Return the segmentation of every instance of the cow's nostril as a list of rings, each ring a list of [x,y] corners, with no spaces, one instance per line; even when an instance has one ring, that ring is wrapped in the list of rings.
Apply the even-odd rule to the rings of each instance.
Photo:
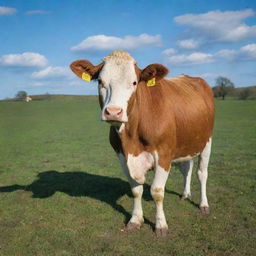
[[[117,114],[118,116],[121,115],[123,110],[121,108],[120,110]]]
[[[105,115],[110,115],[110,113],[107,107],[105,110]]]

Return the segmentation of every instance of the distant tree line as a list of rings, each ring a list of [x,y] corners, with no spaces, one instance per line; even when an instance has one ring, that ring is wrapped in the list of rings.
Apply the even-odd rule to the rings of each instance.
[[[256,86],[241,88],[235,88],[234,83],[229,79],[225,77],[219,76],[216,80],[216,85],[212,88],[213,92],[215,98],[220,98],[223,100],[225,100],[226,96],[231,96],[229,97],[237,98],[241,100],[252,99],[256,99]]]
[[[229,97],[236,98],[242,100],[252,99],[256,99],[256,86],[247,87],[243,88],[235,88],[234,84],[230,79],[221,76],[216,79],[216,84],[213,88],[212,86],[213,93],[215,98],[219,98],[223,100],[228,96]],[[56,98],[52,95],[50,95],[47,91],[47,93],[40,95],[34,95],[32,96],[33,100],[53,100]],[[28,95],[29,94],[25,91],[18,91],[16,95],[15,96],[15,100],[25,100],[25,99]]]
[[[28,95],[29,94],[25,91],[18,91],[15,96],[15,101],[24,101]],[[51,100],[51,96],[47,91],[47,93],[40,95],[34,95],[32,96],[33,100]]]
[[[244,100],[249,98],[247,97],[249,97],[251,92],[249,88],[245,88],[245,89],[241,91],[239,95],[239,99]]]

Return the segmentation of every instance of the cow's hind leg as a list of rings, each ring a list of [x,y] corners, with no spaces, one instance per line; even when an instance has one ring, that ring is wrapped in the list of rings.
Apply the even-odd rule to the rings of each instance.
[[[183,174],[184,182],[184,189],[182,197],[183,201],[184,200],[188,198],[191,198],[191,178],[193,166],[193,160],[188,160],[190,161],[187,161],[180,163],[179,168],[182,174]]]
[[[165,187],[166,182],[169,174],[169,170],[166,171],[166,170],[161,167],[157,164],[156,165],[155,170],[155,174],[153,182],[151,188],[151,194],[155,202],[156,206],[156,226],[155,230],[157,237],[163,237],[167,235],[168,233],[168,227],[165,216],[163,208],[163,203]]]
[[[198,178],[201,184],[201,194],[200,207],[201,213],[205,215],[209,215],[210,211],[206,193],[206,186],[208,174],[208,167],[211,150],[211,138],[210,138],[205,147],[203,151],[200,155],[199,157],[198,172]]]
[[[124,173],[127,177],[131,188],[134,199],[134,205],[131,219],[130,220],[128,223],[126,228],[129,230],[135,230],[140,229],[141,226],[144,222],[142,206],[142,199],[143,189],[143,185],[139,184],[134,180],[131,177],[127,166],[126,161],[123,155],[124,154],[119,153],[118,156],[120,163]]]

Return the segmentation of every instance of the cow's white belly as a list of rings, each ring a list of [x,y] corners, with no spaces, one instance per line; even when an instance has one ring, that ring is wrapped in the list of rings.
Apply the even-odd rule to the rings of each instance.
[[[172,163],[178,163],[188,161],[199,155],[199,153],[196,154],[192,156],[188,155],[189,156],[182,157],[172,160]]]

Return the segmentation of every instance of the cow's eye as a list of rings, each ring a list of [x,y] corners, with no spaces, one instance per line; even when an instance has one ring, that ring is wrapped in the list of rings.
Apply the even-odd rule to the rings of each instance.
[[[138,84],[137,83],[135,80],[133,83],[134,86]]]
[[[100,88],[106,88],[105,84],[104,83],[101,79],[98,79],[98,83]]]

